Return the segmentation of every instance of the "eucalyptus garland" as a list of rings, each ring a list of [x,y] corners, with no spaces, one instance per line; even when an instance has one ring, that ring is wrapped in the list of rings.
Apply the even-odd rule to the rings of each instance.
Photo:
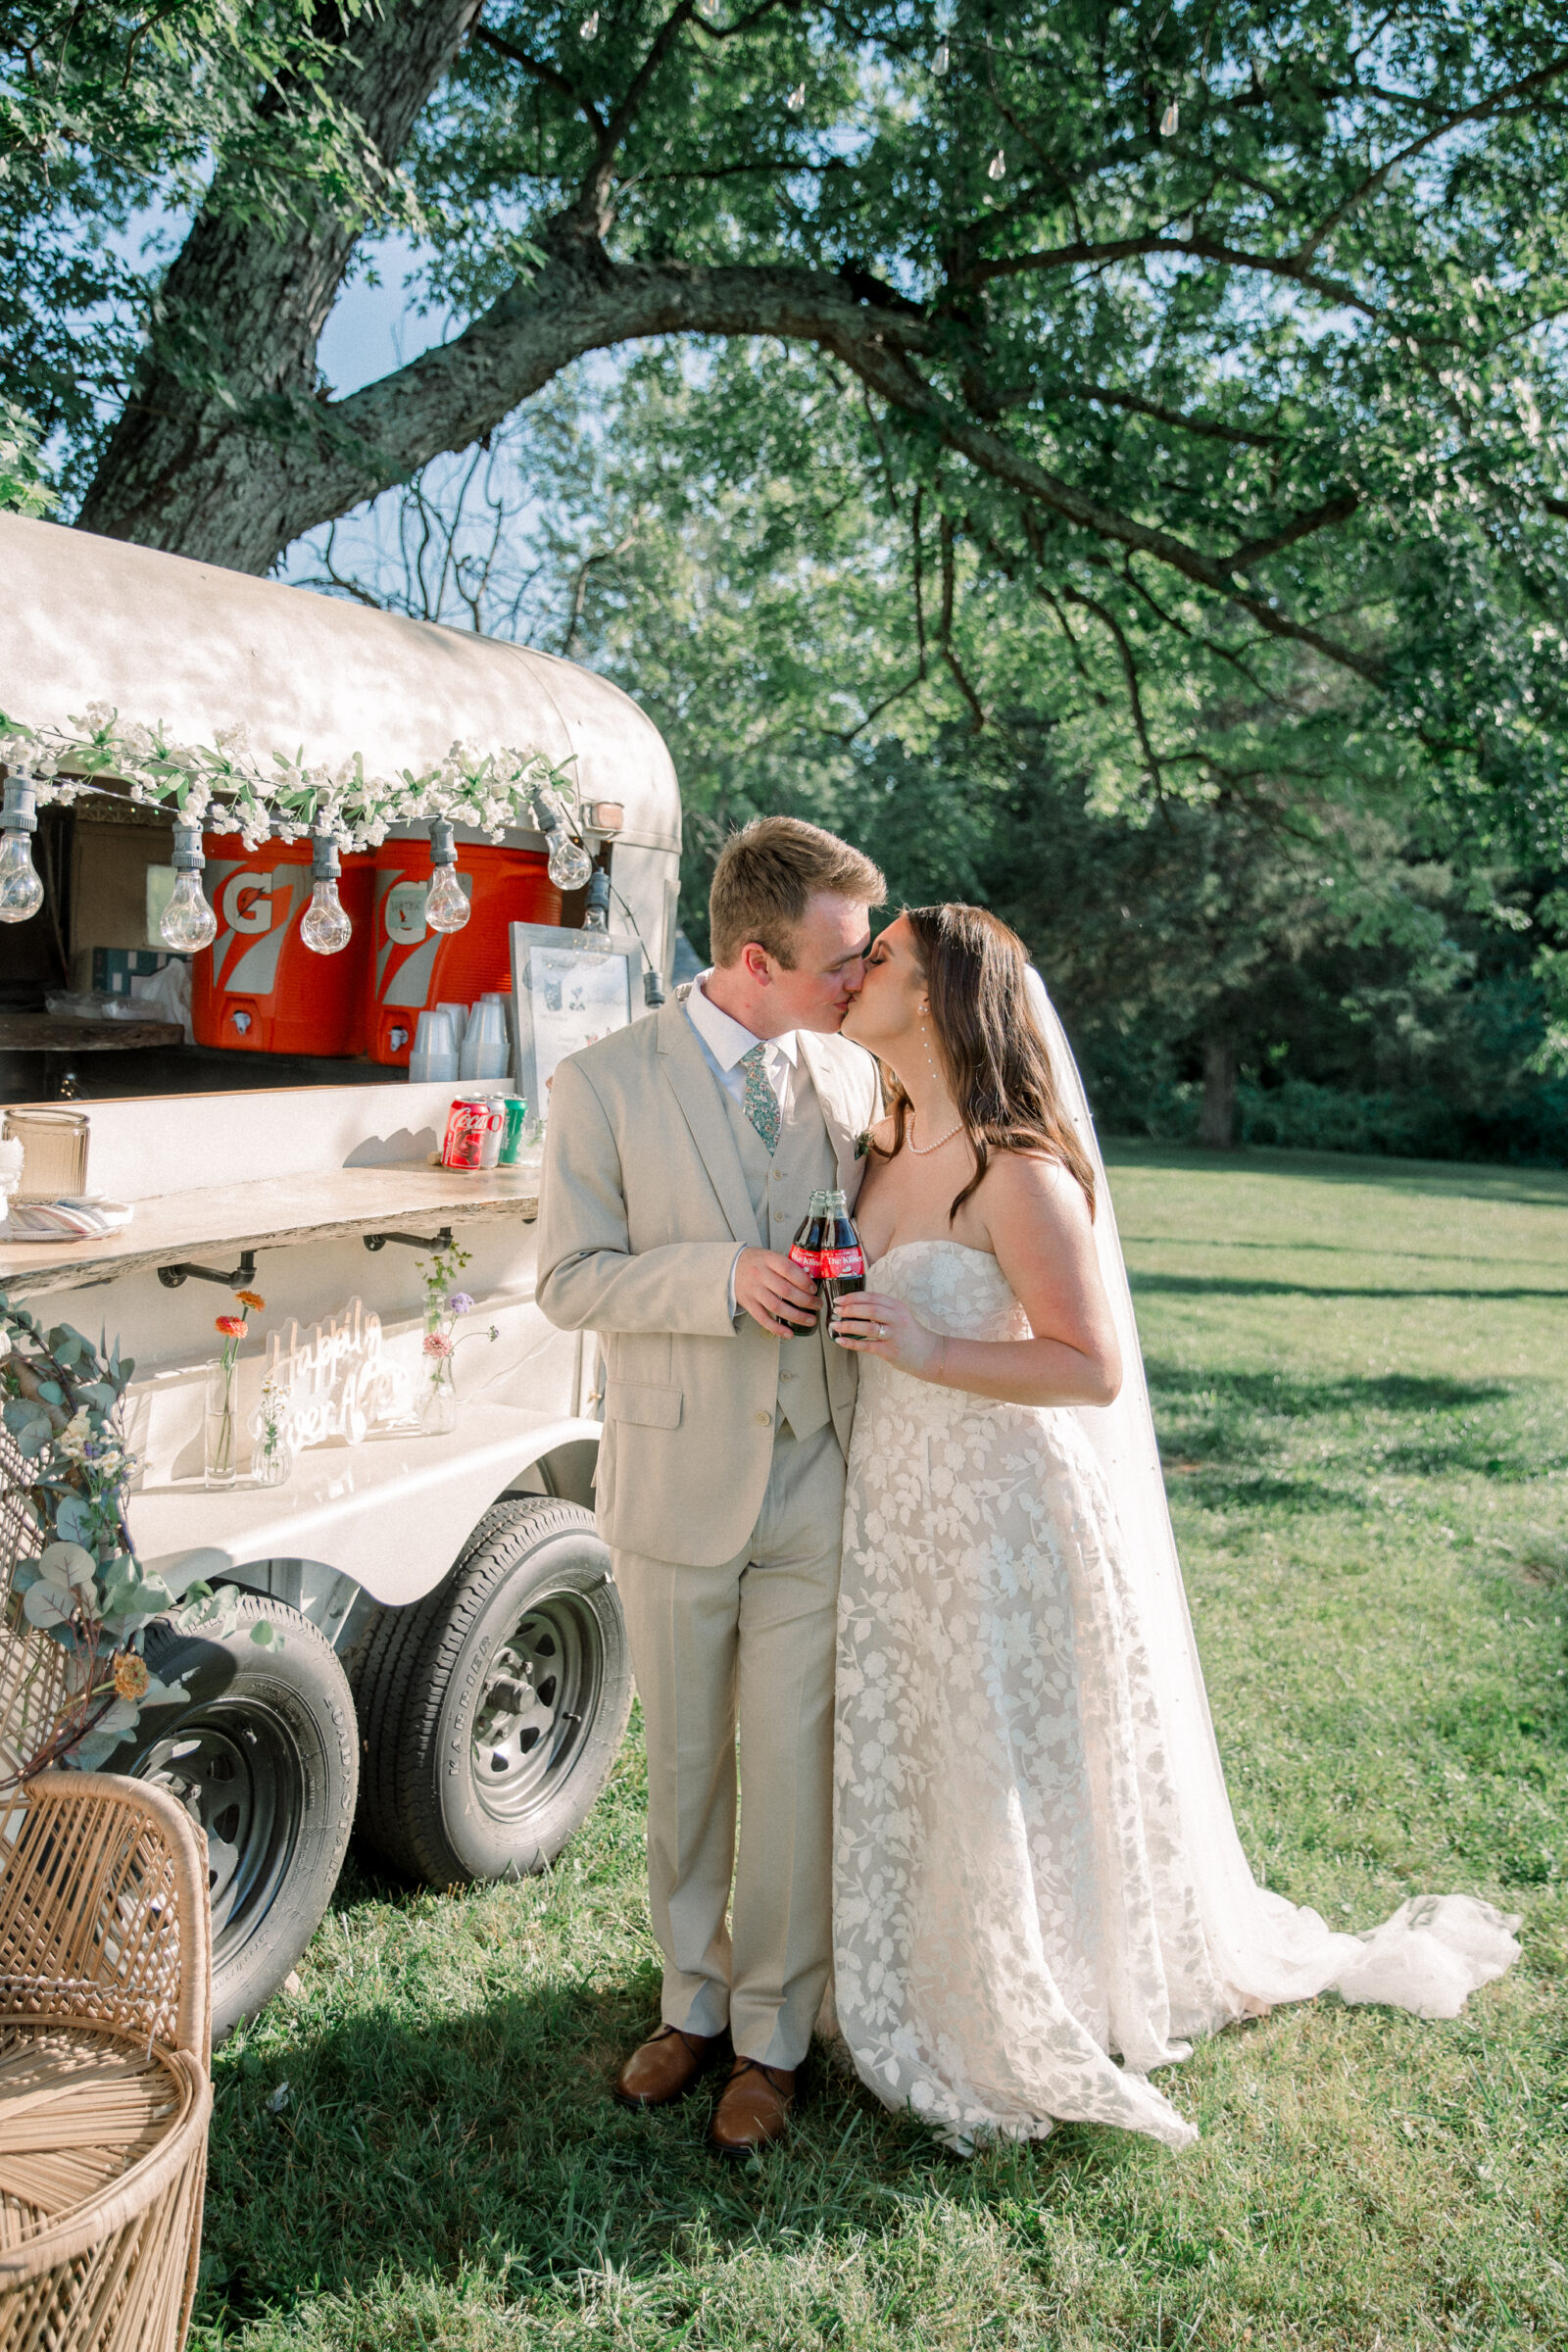
[[[441,818],[477,829],[499,842],[508,828],[535,825],[539,806],[575,826],[577,794],[567,763],[554,762],[538,750],[483,749],[459,740],[438,766],[385,776],[369,773],[360,754],[334,765],[309,762],[305,751],[258,753],[243,725],[220,729],[213,746],[173,742],[164,726],[122,721],[117,709],[94,703],[67,728],[31,726],[0,710],[0,762],[33,782],[38,804],[67,803],[116,782],[131,799],[210,831],[240,833],[248,850],[270,838],[295,841],[317,832],[331,836],[343,850],[374,850],[392,829]]]
[[[135,1465],[124,1426],[124,1401],[134,1360],[64,1324],[46,1330],[28,1310],[0,1292],[0,1415],[6,1429],[4,1521],[10,1552],[0,1626],[5,1719],[0,1726],[0,1788],[54,1765],[97,1768],[115,1751],[148,1707],[179,1703],[184,1690],[152,1675],[141,1653],[146,1625],[172,1613],[182,1629],[221,1629],[238,1613],[232,1595],[214,1592],[199,1575],[209,1555],[188,1553],[177,1570],[151,1574],[138,1559],[126,1520],[126,1495]],[[264,1620],[252,1634],[264,1646],[275,1642],[274,1628]]]

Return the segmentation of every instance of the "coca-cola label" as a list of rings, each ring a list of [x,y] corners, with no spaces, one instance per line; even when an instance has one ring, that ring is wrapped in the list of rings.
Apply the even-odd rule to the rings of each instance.
[[[820,1279],[842,1279],[850,1277],[864,1277],[865,1261],[862,1249],[858,1247],[824,1250],[820,1257]]]
[[[807,1249],[801,1243],[794,1244],[789,1252],[790,1260],[803,1268],[811,1279],[820,1279],[823,1271],[824,1253]]]

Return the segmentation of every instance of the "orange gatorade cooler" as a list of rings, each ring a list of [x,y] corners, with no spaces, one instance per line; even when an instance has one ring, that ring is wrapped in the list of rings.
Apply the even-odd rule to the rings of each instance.
[[[202,1045],[270,1053],[340,1056],[362,1053],[365,983],[370,957],[373,859],[368,853],[342,856],[340,900],[354,927],[350,944],[340,953],[324,956],[304,945],[299,922],[312,898],[312,844],[269,841],[248,852],[238,834],[205,836],[205,892],[220,925],[213,946],[192,957],[192,1020],[196,1041]]]
[[[549,879],[545,855],[496,846],[460,844],[457,851],[457,877],[470,904],[469,921],[457,932],[441,933],[426,927],[423,905],[433,872],[429,841],[423,837],[385,841],[374,855],[372,952],[367,978],[366,1050],[377,1063],[407,1065],[419,1010],[447,1002],[475,1003],[487,992],[511,989],[508,926],[515,921],[560,925],[563,899]]]

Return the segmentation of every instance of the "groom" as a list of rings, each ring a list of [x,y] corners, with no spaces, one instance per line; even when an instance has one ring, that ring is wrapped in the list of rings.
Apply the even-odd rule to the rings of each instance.
[[[858,1186],[856,1140],[878,1116],[878,1074],[870,1055],[836,1035],[863,978],[870,908],[885,899],[884,879],[867,858],[829,833],[787,817],[762,817],[730,838],[716,864],[710,901],[714,966],[656,1015],[600,1041],[560,1065],[553,1084],[539,1232],[538,1304],[555,1325],[599,1333],[609,1364],[595,1500],[627,1621],[648,1740],[650,1911],[664,1960],[661,2028],[621,2067],[616,2095],[638,2107],[677,2098],[731,2040],[734,2062],[709,2132],[721,2151],[743,2157],[781,2135],[829,1972],[833,1664],[845,1474],[856,1367],[819,1327],[814,1292],[786,1255],[814,1188]],[[736,1732],[744,1799],[736,1856]]]

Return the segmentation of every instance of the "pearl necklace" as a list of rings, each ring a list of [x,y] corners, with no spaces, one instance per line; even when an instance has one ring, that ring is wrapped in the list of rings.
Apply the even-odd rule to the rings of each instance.
[[[934,1143],[924,1148],[918,1147],[913,1140],[913,1120],[911,1115],[910,1127],[907,1139],[908,1148],[915,1156],[930,1155],[960,1132],[964,1123],[961,1117],[956,1124]]]

